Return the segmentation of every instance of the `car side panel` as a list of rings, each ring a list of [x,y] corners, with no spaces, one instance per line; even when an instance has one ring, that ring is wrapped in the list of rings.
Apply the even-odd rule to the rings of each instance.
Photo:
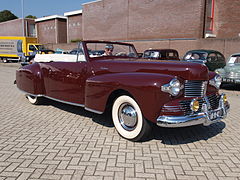
[[[129,93],[138,103],[143,113],[144,117],[153,122],[156,122],[156,119],[158,116],[164,103],[169,102],[171,98],[169,94],[161,91],[161,85],[169,83],[173,76],[160,74],[148,73],[117,73],[115,74],[106,74],[97,76],[87,79],[86,86],[85,103],[86,109],[90,109],[99,112],[103,112],[107,104],[108,99],[111,94],[112,93],[118,90],[122,90]]]
[[[46,94],[47,96],[58,100],[84,105],[84,96],[85,84],[87,77],[91,76],[91,74],[89,70],[88,72],[87,63],[85,62],[52,62],[48,63],[41,63],[41,68],[43,72],[44,78],[44,84],[46,88]]]

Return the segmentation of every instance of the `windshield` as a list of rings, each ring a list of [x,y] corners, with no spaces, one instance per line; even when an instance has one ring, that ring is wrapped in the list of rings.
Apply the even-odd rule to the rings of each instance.
[[[240,54],[238,55],[234,55],[230,57],[228,62],[229,64],[240,63]]]
[[[147,51],[145,52],[143,57],[146,58],[157,58],[161,57],[159,51]]]
[[[36,46],[38,50],[42,50],[46,48],[42,45],[34,45]]]
[[[90,42],[86,44],[88,51],[88,53],[90,58],[94,58],[107,56],[114,57],[138,57],[137,53],[134,47],[134,46],[126,44],[120,44],[111,42],[111,43],[100,42],[94,43]]]
[[[184,60],[206,60],[208,54],[204,52],[190,52],[185,55]]]

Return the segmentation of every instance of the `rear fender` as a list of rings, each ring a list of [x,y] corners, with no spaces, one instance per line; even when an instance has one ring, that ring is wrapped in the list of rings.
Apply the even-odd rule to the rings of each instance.
[[[21,68],[16,71],[16,83],[18,88],[23,91],[29,94],[36,95],[44,95],[45,93],[44,83],[42,73],[38,63],[34,63],[34,64],[29,65],[21,67]]]
[[[167,102],[169,102],[172,97],[167,93],[161,91],[161,86],[170,82],[170,80],[175,77],[173,76],[161,74],[135,72],[137,73],[124,73],[108,74],[92,77],[87,80],[86,84],[85,105],[86,109],[101,113],[105,111],[109,97],[113,97],[115,92],[125,92],[132,96],[136,101],[140,107],[143,113],[144,117],[153,122],[155,122],[160,112],[163,105]],[[116,95],[115,99],[117,97],[117,93]]]

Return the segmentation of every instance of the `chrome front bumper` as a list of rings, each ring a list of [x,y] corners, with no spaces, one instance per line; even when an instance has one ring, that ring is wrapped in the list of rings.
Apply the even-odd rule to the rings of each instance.
[[[219,101],[219,106],[217,109],[213,110],[209,110],[209,105],[206,103],[205,102],[202,106],[202,112],[195,114],[184,116],[159,116],[157,119],[157,125],[161,127],[173,127],[171,128],[178,127],[182,127],[191,126],[195,125],[202,124],[205,126],[207,126],[213,123],[219,122],[220,121],[225,118],[226,118],[227,114],[229,111],[229,104],[225,105],[224,102],[223,98],[223,94],[222,94]]]

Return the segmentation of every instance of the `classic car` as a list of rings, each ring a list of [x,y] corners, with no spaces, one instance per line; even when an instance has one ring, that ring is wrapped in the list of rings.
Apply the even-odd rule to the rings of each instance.
[[[180,60],[179,57],[178,51],[174,49],[147,49],[149,50],[145,50],[142,57],[145,58],[149,59],[164,60]]]
[[[210,71],[213,71],[219,68],[223,68],[226,64],[224,55],[219,52],[220,51],[212,50],[207,50],[202,49],[198,50],[191,50],[186,53],[183,58],[184,61],[193,62],[204,64],[207,66]]]
[[[79,46],[81,49],[78,54],[53,54],[37,55],[33,64],[22,67],[16,71],[16,81],[17,86],[26,96],[30,103],[34,104],[38,104],[46,98],[73,105],[83,107],[87,110],[100,114],[111,111],[113,123],[116,129],[121,136],[129,140],[135,141],[139,141],[145,138],[151,130],[152,125],[156,124],[162,127],[181,127],[201,124],[206,126],[219,121],[225,118],[230,107],[225,94],[219,94],[219,87],[221,83],[221,77],[213,71],[209,73],[206,66],[196,63],[188,63],[180,61],[176,61],[148,60],[139,58],[135,48],[132,44],[103,41],[82,41]],[[113,46],[111,55],[92,55],[89,50],[104,50],[105,46],[110,44],[112,48]]]
[[[216,69],[215,72],[222,76],[222,81],[223,83],[240,84],[240,53],[235,53],[237,54],[232,54],[229,58],[227,64],[224,68]]]

